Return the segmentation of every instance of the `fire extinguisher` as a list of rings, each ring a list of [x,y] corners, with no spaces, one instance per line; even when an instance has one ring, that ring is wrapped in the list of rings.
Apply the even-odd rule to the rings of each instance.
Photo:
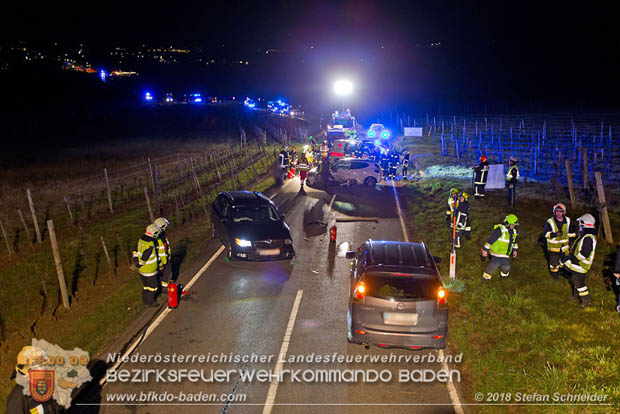
[[[337,227],[338,226],[334,225],[330,228],[330,242],[334,242],[336,241],[337,231]]]
[[[179,304],[179,300],[181,292],[183,287],[171,279],[168,284],[168,308],[177,308]]]

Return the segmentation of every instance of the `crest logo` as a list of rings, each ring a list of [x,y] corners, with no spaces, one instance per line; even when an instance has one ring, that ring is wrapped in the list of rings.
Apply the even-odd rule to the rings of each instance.
[[[55,370],[35,370],[31,369],[28,374],[29,374],[30,393],[33,399],[39,402],[45,402],[52,398],[54,393],[55,381]]]

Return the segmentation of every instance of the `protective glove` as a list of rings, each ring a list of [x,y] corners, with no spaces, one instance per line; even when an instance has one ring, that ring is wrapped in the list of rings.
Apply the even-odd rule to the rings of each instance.
[[[549,235],[550,238],[554,238],[558,236],[558,233],[554,232],[551,232]]]
[[[561,252],[563,253],[567,253],[569,250],[569,246],[567,245],[563,246],[562,245]]]

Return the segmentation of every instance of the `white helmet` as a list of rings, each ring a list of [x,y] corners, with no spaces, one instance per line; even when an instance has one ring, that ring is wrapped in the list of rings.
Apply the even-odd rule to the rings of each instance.
[[[161,217],[154,220],[156,221],[152,222],[163,231],[166,231],[167,228],[170,223],[166,218]]]
[[[553,212],[555,215],[556,210],[561,210],[565,212],[566,212],[566,207],[563,203],[559,203],[553,206]]]
[[[595,228],[595,219],[592,215],[588,214],[585,214],[576,219],[579,224],[580,228]]]
[[[516,162],[518,161],[516,157],[515,156],[511,156],[509,159],[509,161]]]
[[[153,238],[157,238],[160,235],[161,231],[160,227],[159,227],[154,224],[151,224],[146,227],[145,234],[146,235]]]
[[[28,371],[33,368],[37,368],[44,364],[47,358],[46,354],[44,350],[37,347],[31,346],[24,346],[18,354],[17,357],[17,363],[15,368],[15,372],[25,376],[28,375]]]

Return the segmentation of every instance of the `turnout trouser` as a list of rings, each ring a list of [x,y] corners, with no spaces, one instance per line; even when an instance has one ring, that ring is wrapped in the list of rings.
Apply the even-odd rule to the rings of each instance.
[[[587,286],[585,285],[586,273],[582,273],[571,271],[571,282],[573,289],[573,298],[577,298],[582,304],[589,305],[590,303],[590,295]]]
[[[510,186],[507,186],[507,203],[508,207],[513,208],[514,208],[516,200],[516,189],[517,185],[513,184],[511,189]]]
[[[561,267],[560,260],[562,255],[561,252],[558,252],[548,251],[549,257],[549,268],[551,275],[555,278],[557,278]]]
[[[500,275],[503,277],[508,277],[510,272],[510,262],[509,258],[493,256],[492,255],[490,260],[484,271],[483,276],[484,279],[491,279],[496,270],[500,267]]]
[[[475,183],[474,186],[474,195],[476,198],[481,197],[485,197],[485,184],[483,183]]]
[[[142,296],[142,301],[144,305],[150,305],[154,303],[157,297],[158,293],[160,289],[160,274],[158,273],[152,276],[147,276],[139,275],[143,285]]]

